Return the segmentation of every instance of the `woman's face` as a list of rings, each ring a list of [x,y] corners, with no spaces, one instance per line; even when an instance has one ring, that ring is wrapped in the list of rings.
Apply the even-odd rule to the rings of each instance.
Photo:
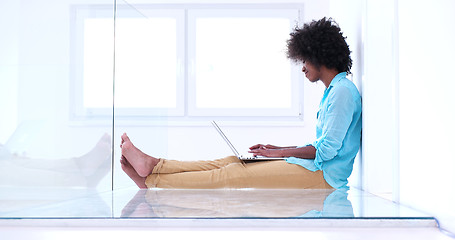
[[[315,65],[308,61],[304,61],[303,63],[302,72],[304,72],[307,79],[309,79],[310,82],[316,82],[321,79],[320,78],[321,75],[320,68],[316,67]]]

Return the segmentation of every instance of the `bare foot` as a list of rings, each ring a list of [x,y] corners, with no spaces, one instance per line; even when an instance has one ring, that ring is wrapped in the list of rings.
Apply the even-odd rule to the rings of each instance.
[[[123,155],[120,160],[121,164],[122,170],[135,182],[138,187],[142,189],[147,187],[145,183],[146,177],[142,177],[138,175],[138,174],[128,161],[126,159]]]
[[[128,137],[125,132],[122,137],[122,142],[121,146],[122,150],[122,154],[132,166],[139,176],[146,177],[152,173],[153,169],[158,163],[159,159],[155,158],[144,153],[133,145]]]

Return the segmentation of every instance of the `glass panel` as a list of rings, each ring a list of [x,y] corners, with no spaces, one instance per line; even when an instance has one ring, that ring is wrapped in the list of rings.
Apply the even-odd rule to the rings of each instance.
[[[112,114],[95,125],[89,121],[74,118],[73,111],[74,87],[82,84],[82,78],[78,78],[82,66],[79,60],[77,47],[89,44],[79,41],[83,38],[77,30],[79,25],[76,21],[80,8],[89,9],[89,6],[75,5],[70,1],[26,1],[2,1],[0,5],[0,31],[2,35],[0,42],[0,116],[0,184],[2,200],[5,192],[19,191],[23,189],[39,191],[42,198],[41,204],[56,201],[55,195],[46,195],[52,189],[64,189],[68,194],[59,196],[59,200],[67,196],[84,194],[89,191],[103,191],[111,189],[111,172]],[[6,211],[30,204],[39,204],[40,201],[31,202],[24,199],[9,199],[5,201],[11,203],[1,207],[2,211]],[[99,75],[112,76],[112,48],[110,52],[99,52],[105,59],[109,59],[111,63],[99,70]],[[111,15],[107,20],[113,26],[112,11],[112,2],[100,0],[96,3],[108,3]],[[112,78],[100,84],[99,88],[112,89]],[[112,44],[112,27],[108,38],[103,39],[107,45]],[[112,99],[112,91],[104,93],[103,98]],[[18,196],[7,194],[10,197]]]

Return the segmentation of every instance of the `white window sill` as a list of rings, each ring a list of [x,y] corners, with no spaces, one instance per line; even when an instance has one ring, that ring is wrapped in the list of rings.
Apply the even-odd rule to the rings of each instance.
[[[203,127],[212,126],[211,121],[215,120],[219,124],[223,126],[246,127],[244,126],[253,127],[304,127],[304,120],[296,117],[278,117],[280,118],[272,117],[266,118],[232,117],[227,117],[223,118],[217,117],[212,118],[208,117],[193,119],[188,119],[184,118],[180,119],[173,119],[164,117],[159,119],[155,118],[151,119],[149,118],[137,119],[130,118],[126,119],[124,118],[116,119],[102,118],[69,120],[68,125],[72,127],[99,126],[112,126],[114,123],[116,127],[129,126],[135,126],[139,127],[152,126],[175,127]]]

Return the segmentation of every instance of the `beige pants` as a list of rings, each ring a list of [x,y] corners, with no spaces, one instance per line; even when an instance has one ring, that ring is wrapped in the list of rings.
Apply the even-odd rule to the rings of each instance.
[[[212,161],[180,161],[160,159],[160,161],[154,169],[151,175],[148,176],[145,183],[150,188],[156,187],[159,188],[203,189],[224,188],[288,188],[311,189],[331,189],[332,187],[324,180],[322,171],[312,172],[301,166],[294,164],[290,164],[283,160],[277,161],[263,161],[251,163],[244,163],[234,156],[224,158]]]

